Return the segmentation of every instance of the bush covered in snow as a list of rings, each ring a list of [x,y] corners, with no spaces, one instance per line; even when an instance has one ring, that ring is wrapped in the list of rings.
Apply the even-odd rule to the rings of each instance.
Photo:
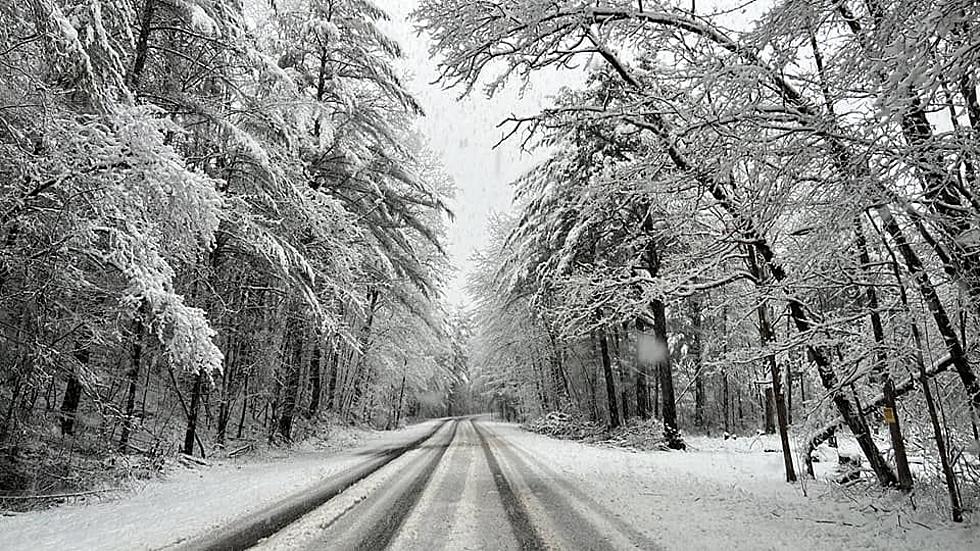
[[[611,431],[602,438],[589,440],[597,445],[636,450],[668,450],[663,430],[663,422],[657,419],[651,418],[646,420],[632,419],[625,424]]]
[[[603,434],[605,429],[602,424],[586,420],[578,416],[559,411],[554,411],[523,424],[526,430],[558,438],[569,439],[583,439]]]
[[[553,411],[524,424],[525,430],[557,438],[579,440],[596,445],[637,450],[667,450],[661,421],[656,419],[641,420],[634,419],[615,429],[610,430],[605,424],[585,419],[577,415],[559,411]]]

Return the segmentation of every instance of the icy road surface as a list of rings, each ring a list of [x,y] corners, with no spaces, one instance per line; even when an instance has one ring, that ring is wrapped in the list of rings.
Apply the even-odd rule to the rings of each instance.
[[[515,426],[478,419],[453,419],[416,426],[354,453],[305,457],[285,462],[205,473],[201,479],[160,482],[134,496],[114,502],[58,509],[0,520],[0,549],[225,549],[252,546],[260,550],[389,549],[433,550],[510,549],[980,549],[980,530],[974,525],[953,526],[938,519],[908,518],[908,514],[864,507],[859,499],[811,481],[806,497],[800,487],[781,483],[778,454],[740,453],[734,449],[714,449],[682,453],[641,453],[589,446],[526,433]],[[321,501],[308,503],[313,495],[321,495]]]

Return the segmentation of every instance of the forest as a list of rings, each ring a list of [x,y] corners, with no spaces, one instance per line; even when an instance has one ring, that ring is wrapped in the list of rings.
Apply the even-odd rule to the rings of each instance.
[[[561,71],[584,75],[582,87],[566,87],[539,113],[513,115],[495,131],[541,160],[513,184],[514,208],[496,214],[465,284],[473,304],[459,308],[443,298],[453,270],[445,250],[455,184],[412,122],[425,114],[395,68],[401,48],[381,31],[385,5],[367,0],[31,0],[0,5],[0,484],[6,495],[84,487],[105,464],[147,464],[163,456],[289,445],[338,422],[391,429],[411,419],[487,411],[521,423],[553,413],[610,432],[641,424],[658,426],[665,450],[684,450],[687,435],[777,435],[786,482],[810,476],[818,449],[847,440],[873,486],[937,494],[955,522],[980,503],[980,87],[980,5],[970,0],[780,0],[733,3],[660,0],[419,0],[412,23],[429,42],[440,86],[459,96],[489,96]]]
[[[812,452],[840,434],[856,440],[859,461],[879,485],[911,492],[918,481],[946,496],[948,514],[958,521],[980,493],[980,384],[977,377],[980,277],[980,5],[972,1],[840,0],[722,3],[635,1],[600,2],[427,0],[417,12],[439,55],[442,82],[465,93],[495,93],[503,84],[556,70],[586,71],[587,85],[559,93],[542,113],[504,120],[505,137],[544,153],[545,161],[514,183],[515,209],[498,216],[468,286],[476,301],[473,357],[482,393],[502,415],[535,416],[555,409],[611,428],[652,417],[661,423],[665,448],[684,449],[684,434],[779,434],[787,482],[813,473]]]
[[[392,65],[400,49],[375,26],[388,16],[366,0],[255,2],[146,0],[135,2],[33,0],[0,6],[0,446],[1,493],[41,494],[87,484],[108,457],[134,458],[130,465],[147,466],[152,458],[179,453],[207,456],[217,449],[239,450],[258,441],[280,445],[316,432],[325,418],[391,428],[407,417],[445,414],[445,397],[458,377],[453,342],[462,319],[439,299],[448,264],[442,248],[454,186],[411,125],[422,109],[406,91]]]

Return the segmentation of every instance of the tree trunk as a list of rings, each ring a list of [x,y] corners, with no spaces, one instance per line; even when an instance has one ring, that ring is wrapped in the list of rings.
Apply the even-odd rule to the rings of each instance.
[[[613,329],[614,341],[613,353],[614,364],[618,373],[620,396],[619,403],[621,410],[621,420],[623,424],[627,423],[630,416],[628,407],[629,401],[628,396],[629,392],[628,385],[628,381],[621,351],[621,337],[618,330],[615,326]]]
[[[693,358],[694,374],[694,397],[695,401],[694,426],[704,430],[706,423],[705,409],[706,401],[704,379],[702,372],[703,368],[702,355],[703,348],[702,341],[703,324],[701,314],[701,302],[691,297],[688,303],[690,309],[689,313],[692,327],[691,344],[689,355]]]
[[[771,402],[775,404],[776,421],[782,449],[786,482],[796,482],[796,476],[788,434],[788,420],[786,408],[786,402],[781,383],[782,376],[774,353],[768,352],[765,358],[770,374],[771,389],[767,389],[767,433],[770,428],[771,417],[769,410]],[[771,318],[771,311],[765,297],[760,297],[756,310],[759,323],[760,343],[764,349],[772,345],[775,341],[775,334]],[[750,270],[760,282],[770,281],[769,266],[758,262],[757,256],[758,252],[754,247],[748,250],[748,258]]]
[[[359,341],[360,350],[352,357],[350,365],[353,371],[351,382],[352,386],[347,402],[346,407],[342,409],[345,415],[350,412],[356,398],[359,399],[362,395],[364,382],[369,378],[362,371],[364,359],[367,354],[370,341],[371,332],[376,309],[380,296],[380,292],[374,288],[368,290],[368,305],[367,316],[361,330]]]
[[[282,407],[278,422],[278,432],[287,443],[291,441],[291,433],[298,397],[300,378],[300,364],[302,360],[303,344],[298,328],[294,328],[293,349],[292,359],[284,362],[286,367],[285,380],[282,390]]]
[[[722,351],[723,355],[724,367],[722,367],[722,392],[724,427],[726,433],[731,432],[732,427],[729,420],[734,421],[732,414],[734,410],[731,400],[727,363],[728,359],[728,332],[727,328],[728,306],[726,305],[722,307],[721,322],[721,336],[723,340]]]
[[[238,340],[230,336],[227,340],[227,353],[225,354],[224,365],[221,375],[221,382],[220,393],[218,403],[218,412],[216,432],[216,443],[224,445],[227,435],[227,427],[231,417],[233,384],[236,376],[237,359],[239,348]]]
[[[886,347],[883,325],[880,317],[877,293],[871,282],[870,266],[871,261],[860,218],[855,219],[855,234],[859,260],[863,274],[866,280],[865,294],[875,341],[873,373],[882,385],[882,391],[885,401],[883,412],[885,421],[888,426],[895,458],[899,489],[910,491],[914,485],[909,466],[894,393],[894,383],[889,370],[885,353]]]
[[[787,417],[787,425],[792,427],[793,421],[793,378],[790,366],[788,362],[784,370],[784,379],[786,386],[784,394],[785,393]]]
[[[137,385],[142,358],[142,343],[144,328],[142,317],[145,311],[145,305],[139,308],[134,321],[133,338],[133,343],[129,369],[127,375],[128,385],[126,403],[124,411],[124,423],[120,437],[119,448],[124,454],[127,450],[133,423]]]
[[[775,408],[773,407],[775,402],[773,390],[771,386],[765,386],[762,394],[763,404],[763,418],[764,432],[767,434],[775,434],[776,432]]]
[[[648,383],[646,362],[641,359],[635,363],[637,372],[636,377],[637,416],[645,421],[650,418],[650,395]],[[636,328],[642,335],[647,325],[640,319],[636,319]]]
[[[307,411],[307,418],[314,418],[318,412],[321,399],[322,390],[321,363],[321,347],[318,341],[313,348],[310,364],[309,382],[311,387],[311,393],[310,402]]]
[[[236,433],[236,437],[240,439],[243,435],[244,424],[249,403],[248,384],[249,384],[250,374],[248,370],[246,370],[242,388],[242,403],[239,421]]]
[[[923,394],[925,398],[937,448],[949,496],[951,508],[951,517],[954,522],[963,522],[963,510],[957,486],[955,475],[953,471],[946,445],[942,425],[937,414],[937,407],[932,393],[929,387],[929,380],[925,370],[924,364],[921,360],[921,348],[918,353],[920,357],[919,364],[920,381]]]
[[[930,312],[953,362],[954,367],[960,378],[974,412],[980,413],[980,383],[968,360],[951,321],[921,261],[907,240],[887,206],[878,207],[876,211],[882,221],[884,229],[892,239],[904,261],[908,271],[914,281]]]
[[[673,381],[673,376],[667,337],[666,316],[665,304],[660,300],[655,300],[651,302],[654,320],[654,337],[662,348],[663,353],[657,364],[657,369],[661,392],[661,408],[665,439],[668,447],[672,449],[685,449],[686,445],[683,440],[677,423],[676,402]]]
[[[655,365],[652,375],[653,375],[653,397],[651,410],[655,416],[657,414],[662,414],[660,405],[661,401],[660,394],[660,378],[659,365]]]
[[[196,432],[198,413],[202,390],[202,384],[204,375],[203,370],[199,370],[195,375],[190,404],[187,413],[187,424],[182,451],[187,455],[193,455]],[[202,447],[201,452],[202,458],[204,455],[204,451]]]
[[[739,429],[744,431],[744,413],[742,397],[742,390],[741,386],[737,385],[736,386],[737,412]]]
[[[394,425],[392,428],[397,429],[400,423],[402,412],[402,407],[403,401],[406,382],[406,376],[404,373],[403,375],[400,386],[396,409]]]
[[[73,435],[78,406],[80,402],[82,387],[77,375],[73,372],[68,379],[65,392],[61,406],[60,417],[60,427],[62,435]]]
[[[60,426],[62,435],[73,435],[74,431],[77,412],[81,397],[82,391],[82,386],[78,374],[79,369],[73,369],[69,377],[60,410]],[[90,351],[87,345],[75,348],[77,349],[72,354],[83,370],[88,365],[90,358]]]
[[[149,47],[149,38],[154,13],[156,6],[157,0],[145,0],[142,13],[139,33],[136,42],[134,61],[133,66],[128,76],[127,81],[131,88],[137,88],[145,66]]]
[[[337,388],[340,354],[338,348],[341,344],[335,341],[332,346],[328,364],[329,372],[328,378],[327,399],[326,406],[327,410],[334,410],[336,405],[335,397]]]
[[[559,386],[557,393],[558,408],[561,409],[563,403],[570,403],[575,391],[571,386],[568,377],[561,346],[560,346],[550,325],[546,323],[545,328],[548,336],[551,349],[552,368]],[[575,400],[580,400],[576,393]]]
[[[724,430],[727,434],[731,432],[730,415],[731,403],[728,372],[723,370],[721,374],[722,380],[722,409]]]
[[[962,507],[955,477],[946,447],[946,443],[941,424],[937,414],[937,409],[934,397],[929,387],[929,375],[925,367],[922,355],[923,344],[917,323],[912,319],[910,327],[915,345],[915,358],[917,365],[920,385],[925,399],[944,476],[951,504],[951,517],[954,522],[962,522]],[[893,260],[892,267],[899,286],[900,298],[909,316],[912,316],[907,297],[894,254],[889,251],[892,255]]]
[[[606,333],[603,327],[600,326],[597,331],[598,340],[607,397],[607,405],[610,421],[610,427],[613,429],[620,427],[620,421],[618,413],[617,399],[611,362],[609,353]]]

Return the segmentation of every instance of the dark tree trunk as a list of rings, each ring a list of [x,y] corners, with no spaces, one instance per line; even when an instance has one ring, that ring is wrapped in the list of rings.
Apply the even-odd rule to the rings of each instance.
[[[82,391],[82,387],[77,375],[73,372],[68,379],[65,392],[61,406],[60,417],[60,426],[62,435],[73,435],[75,422]]]
[[[880,315],[876,288],[871,284],[870,267],[871,261],[860,218],[855,221],[855,234],[859,260],[863,274],[867,279],[865,294],[875,342],[873,374],[882,385],[883,396],[885,401],[883,410],[885,422],[888,426],[895,457],[899,488],[905,491],[911,491],[913,482],[901,429],[894,392],[894,383],[889,370],[885,353],[886,347],[883,325]]]
[[[224,444],[227,436],[227,427],[231,417],[233,384],[236,376],[236,362],[239,348],[236,340],[229,337],[227,341],[227,346],[228,350],[225,356],[224,367],[222,371],[220,393],[218,403],[218,414],[216,432],[216,440],[218,444]]]
[[[338,375],[340,356],[339,350],[340,342],[334,342],[330,354],[328,363],[329,373],[328,378],[327,399],[326,408],[329,410],[334,410],[336,405],[336,401],[335,397],[337,389]]]
[[[321,381],[321,347],[318,342],[313,349],[310,364],[309,382],[311,387],[311,393],[310,402],[307,411],[307,418],[313,418],[318,412],[322,394]]]
[[[551,357],[551,365],[559,388],[557,392],[557,396],[558,408],[561,409],[563,403],[569,403],[573,395],[574,391],[569,382],[561,347],[557,341],[554,332],[548,324],[544,324],[549,338]]]
[[[598,404],[597,391],[598,382],[597,378],[592,376],[592,372],[595,366],[593,362],[581,362],[582,371],[584,376],[589,393],[590,419],[596,422],[600,419]],[[593,351],[595,348],[595,343],[593,340],[592,345]]]
[[[694,425],[702,430],[706,428],[706,401],[704,380],[700,371],[696,371],[694,375],[694,398],[695,402],[694,413]]]
[[[600,327],[597,331],[597,333],[603,372],[606,387],[607,401],[607,405],[610,421],[610,427],[614,429],[620,426],[620,421],[618,413],[616,392],[610,357],[608,349],[607,337],[604,328]]]
[[[744,430],[744,413],[742,397],[742,390],[740,385],[736,385],[736,392],[737,410],[738,424],[740,430]]]
[[[366,374],[362,373],[364,360],[367,354],[369,345],[373,322],[380,296],[380,292],[372,287],[368,292],[369,306],[368,304],[367,316],[361,330],[361,334],[359,340],[360,350],[351,364],[354,371],[352,382],[353,386],[344,412],[349,413],[353,406],[355,399],[360,399],[363,393],[363,385],[369,378]]]
[[[654,319],[654,337],[661,348],[662,353],[656,366],[661,393],[661,408],[665,439],[668,447],[672,449],[685,449],[686,447],[681,435],[677,421],[676,402],[673,380],[673,376],[667,337],[666,316],[666,306],[661,300],[655,300],[650,303]]]
[[[621,408],[621,419],[622,423],[627,423],[630,416],[628,404],[629,404],[628,395],[628,379],[626,373],[626,367],[623,362],[623,358],[621,352],[621,337],[619,332],[614,326],[613,330],[614,340],[613,338],[614,345],[613,349],[614,355],[614,364],[618,373],[620,395],[619,404]]]
[[[78,369],[73,368],[72,373],[69,375],[65,392],[60,409],[60,426],[62,435],[73,435],[74,431],[77,412],[81,397],[82,391],[82,386],[78,374]],[[72,354],[83,370],[88,365],[90,358],[90,351],[87,346],[79,346]]]
[[[285,362],[285,382],[282,389],[283,396],[281,411],[278,422],[278,431],[284,440],[290,442],[292,436],[291,432],[297,403],[300,379],[300,366],[303,351],[302,340],[297,332],[294,336],[292,359]]]
[[[119,449],[125,453],[128,448],[133,422],[137,385],[143,353],[142,344],[144,329],[142,316],[145,311],[145,306],[141,306],[134,322],[133,343],[130,361],[130,367],[127,374],[128,385],[124,413],[124,422],[120,438]]]
[[[942,425],[937,413],[937,407],[932,393],[929,387],[930,383],[923,363],[920,359],[919,364],[920,380],[922,391],[925,398],[937,448],[947,488],[951,506],[951,517],[954,522],[963,522],[963,510],[958,490],[955,476],[946,446],[945,436]]]
[[[788,434],[788,421],[785,398],[781,382],[781,374],[774,354],[767,353],[765,360],[770,372],[771,388],[767,388],[766,404],[767,414],[767,432],[769,432],[771,420],[770,404],[774,403],[778,431],[782,448],[786,481],[791,482],[797,481]],[[760,342],[763,347],[767,347],[775,342],[775,334],[771,318],[771,311],[764,297],[760,297],[760,301],[756,308],[759,325]],[[749,248],[748,257],[750,270],[760,282],[771,281],[768,265],[759,262],[757,257],[758,251],[754,248]]]
[[[943,434],[942,425],[937,414],[937,409],[934,397],[930,389],[929,376],[922,356],[923,344],[918,325],[914,320],[909,324],[916,348],[915,355],[920,385],[925,399],[942,468],[947,488],[951,506],[951,517],[954,522],[962,522],[962,507],[955,477],[946,447],[946,440]],[[907,297],[894,254],[889,250],[893,260],[892,267],[899,286],[899,294],[903,305],[907,312],[911,315]]]
[[[138,87],[140,79],[145,67],[149,46],[149,38],[154,13],[156,6],[157,0],[146,0],[144,4],[141,16],[140,28],[136,43],[134,62],[132,69],[127,79],[130,87],[134,88]]]
[[[636,371],[637,369],[636,379],[637,416],[644,420],[650,419],[650,395],[647,377],[647,371],[646,362],[641,360],[636,362]],[[637,329],[641,334],[646,330],[646,325],[642,319],[636,319],[636,325]]]
[[[185,455],[193,455],[199,407],[201,397],[204,372],[200,369],[195,375],[190,404],[187,413],[187,425],[182,450]],[[205,455],[202,447],[201,452],[202,457]]]
[[[659,364],[655,364],[652,372],[653,380],[653,395],[651,411],[653,415],[662,414],[660,405],[661,401],[660,392],[660,379]]]
[[[403,401],[406,382],[406,377],[404,373],[402,378],[395,412],[394,429],[397,429],[400,423],[402,412],[402,407]]]
[[[784,370],[784,378],[786,386],[784,394],[786,403],[787,425],[792,427],[793,421],[793,379],[790,365],[787,363]]]
[[[218,409],[218,413],[216,431],[216,440],[218,444],[224,444],[227,437],[227,427],[230,420],[231,412],[231,400],[223,399],[219,402]]]
[[[953,365],[960,378],[974,412],[980,415],[980,382],[969,363],[962,345],[957,337],[955,329],[920,259],[906,239],[901,229],[888,208],[884,206],[877,209],[885,230],[891,237],[904,261],[907,269],[925,302],[935,322],[941,337],[953,361]]]
[[[763,402],[763,413],[764,417],[763,421],[764,427],[765,434],[774,434],[776,431],[776,424],[774,407],[774,395],[773,390],[770,386],[766,386],[763,390],[762,398]]]
[[[730,416],[731,408],[731,404],[729,382],[727,371],[723,371],[721,374],[722,380],[722,409],[724,430],[727,434],[731,432]]]
[[[734,409],[731,399],[727,363],[728,347],[727,326],[728,306],[723,306],[721,317],[721,335],[723,339],[722,353],[725,365],[722,369],[722,392],[724,427],[725,432],[730,432],[732,428],[729,420],[734,421],[733,417]]]
[[[694,426],[704,430],[706,423],[706,401],[704,379],[702,372],[703,368],[702,357],[703,344],[702,339],[703,325],[701,315],[701,302],[692,297],[688,302],[692,331],[689,354],[693,360],[694,372],[694,397],[695,401]]]
[[[248,370],[246,370],[244,377],[242,393],[242,403],[240,416],[236,434],[239,439],[243,437],[244,424],[249,403],[248,384],[249,384],[250,374]]]

